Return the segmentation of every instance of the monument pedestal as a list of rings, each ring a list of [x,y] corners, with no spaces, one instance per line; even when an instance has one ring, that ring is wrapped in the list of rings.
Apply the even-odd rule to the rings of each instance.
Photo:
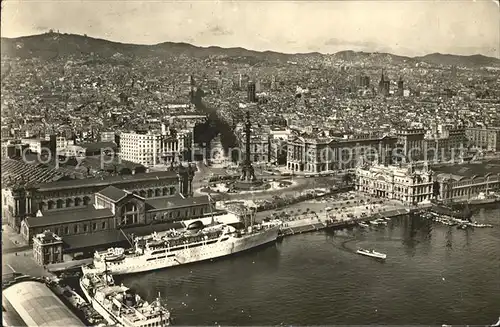
[[[246,180],[240,180],[233,183],[235,184],[232,185],[235,190],[248,191],[255,190],[259,190],[264,188],[264,182],[261,180],[248,181]]]

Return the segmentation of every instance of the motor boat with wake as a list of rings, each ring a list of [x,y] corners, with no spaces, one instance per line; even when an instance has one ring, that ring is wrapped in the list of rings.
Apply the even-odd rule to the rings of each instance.
[[[379,259],[385,260],[387,256],[387,255],[383,253],[377,252],[375,250],[359,249],[355,252],[358,254],[367,256]]]

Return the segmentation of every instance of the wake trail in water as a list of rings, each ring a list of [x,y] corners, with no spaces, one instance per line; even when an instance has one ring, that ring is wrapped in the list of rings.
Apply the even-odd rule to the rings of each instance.
[[[351,243],[352,242],[357,241],[357,239],[353,238],[354,239],[347,240],[341,243],[342,250],[343,249],[350,251],[354,251],[352,249],[347,246],[347,244]]]
[[[357,238],[353,237],[352,237],[348,239],[343,241],[339,244],[333,241],[330,242],[334,247],[343,251],[351,253],[355,251],[351,248],[346,245],[352,242],[359,241]]]

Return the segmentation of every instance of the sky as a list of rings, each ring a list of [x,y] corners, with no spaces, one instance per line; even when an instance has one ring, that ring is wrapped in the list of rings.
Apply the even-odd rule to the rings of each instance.
[[[168,41],[189,43],[200,46],[241,47],[259,51],[270,50],[289,53],[310,52],[332,53],[343,50],[387,52],[400,55],[417,56],[436,52],[466,55],[479,54],[500,58],[500,7],[497,0],[424,0],[388,1],[376,0],[354,1],[350,0],[324,1],[222,1],[202,0],[195,1],[111,0],[7,0],[2,2],[1,37],[14,37],[44,33],[51,29],[59,32],[81,34],[125,43],[154,44]]]

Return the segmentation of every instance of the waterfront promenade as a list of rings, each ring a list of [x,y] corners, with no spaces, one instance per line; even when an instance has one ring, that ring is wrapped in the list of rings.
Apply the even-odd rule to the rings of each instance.
[[[329,325],[361,325],[366,324],[395,325],[488,324],[497,321],[500,287],[495,259],[499,254],[498,240],[500,228],[464,230],[438,224],[416,215],[396,218],[389,222],[387,227],[353,228],[332,231],[296,234],[268,247],[236,256],[137,275],[124,276],[123,283],[134,289],[139,289],[146,299],[154,299],[159,292],[168,296],[176,319],[175,324],[185,326],[208,325],[272,326]],[[371,248],[388,255],[385,263],[355,253],[358,248]],[[493,224],[498,219],[500,211],[485,210],[474,215],[474,220]]]

